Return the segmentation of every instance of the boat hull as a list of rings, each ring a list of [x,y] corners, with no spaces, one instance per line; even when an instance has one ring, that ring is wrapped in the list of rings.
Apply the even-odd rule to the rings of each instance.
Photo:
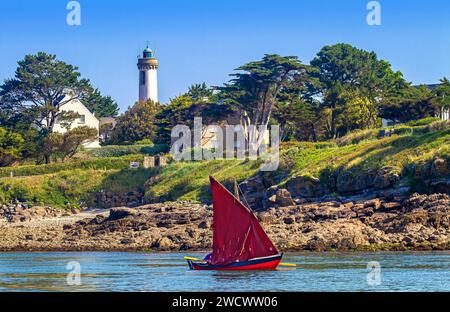
[[[213,265],[206,262],[200,261],[187,260],[190,269],[195,270],[221,270],[225,271],[238,270],[271,270],[275,269],[281,261],[283,255],[279,254],[274,256],[262,258],[253,259],[243,262],[236,262],[231,264],[225,265]]]

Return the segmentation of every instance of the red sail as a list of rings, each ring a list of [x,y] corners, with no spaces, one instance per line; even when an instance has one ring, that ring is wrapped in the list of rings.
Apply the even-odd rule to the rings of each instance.
[[[246,207],[222,185],[210,176],[213,201],[214,216],[213,219],[213,250],[210,263],[214,265],[224,265],[233,263],[238,261],[240,262],[255,258],[271,256],[279,254],[277,250],[266,234],[253,213]]]

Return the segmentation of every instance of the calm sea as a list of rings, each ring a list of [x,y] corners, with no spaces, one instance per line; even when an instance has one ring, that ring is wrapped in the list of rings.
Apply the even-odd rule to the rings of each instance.
[[[0,253],[0,291],[194,291],[198,292],[219,291],[450,291],[450,252],[363,253],[290,253],[285,255],[284,261],[298,264],[297,269],[284,269],[273,271],[223,272],[205,271],[190,271],[181,253],[134,253],[102,252],[65,253],[52,252],[50,253]],[[190,256],[201,257],[201,254],[190,254]]]

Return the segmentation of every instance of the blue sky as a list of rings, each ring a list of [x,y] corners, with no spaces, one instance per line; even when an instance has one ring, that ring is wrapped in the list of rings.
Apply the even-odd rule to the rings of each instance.
[[[2,1],[0,8],[0,81],[13,76],[17,61],[27,54],[43,51],[55,54],[62,60],[78,66],[81,73],[105,94],[110,95],[120,104],[122,111],[137,100],[138,87],[137,56],[149,40],[160,61],[159,78],[160,100],[164,102],[185,91],[190,84],[204,82],[213,85],[219,85],[228,80],[228,75],[237,67],[247,62],[261,58],[266,53],[277,53],[283,55],[296,55],[307,64],[324,45],[342,42],[349,43],[361,48],[377,52],[378,56],[389,61],[395,70],[402,70],[406,79],[415,83],[436,83],[439,78],[450,75],[450,0],[381,0],[382,26],[368,26],[366,22],[368,0],[279,0],[275,1],[255,0],[131,0],[125,1],[81,0],[81,26],[67,26],[66,21],[68,0]]]

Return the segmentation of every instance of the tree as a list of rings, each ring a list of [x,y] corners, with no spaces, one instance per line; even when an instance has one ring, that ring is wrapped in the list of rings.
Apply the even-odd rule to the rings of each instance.
[[[189,88],[187,95],[191,97],[194,102],[203,101],[209,101],[210,99],[213,95],[213,90],[204,83],[200,84],[194,84],[191,86]]]
[[[435,108],[432,102],[435,100],[435,96],[428,86],[424,85],[418,86],[408,86],[400,90],[398,93],[384,99],[381,105],[381,117],[398,122],[405,122],[433,116],[435,115]]]
[[[106,117],[117,117],[119,110],[118,104],[109,96],[103,96],[98,89],[90,88],[87,94],[82,96],[81,101],[92,113],[94,113],[97,118]]]
[[[338,123],[342,129],[338,129],[338,132],[345,133],[357,129],[367,129],[376,128],[378,125],[378,110],[375,104],[368,97],[362,96],[354,92],[349,92],[341,95],[343,104],[340,108],[340,113],[338,116]]]
[[[154,140],[157,128],[155,123],[156,121],[156,116],[161,109],[161,104],[149,100],[147,101],[141,101],[137,102],[118,118],[117,123],[111,135],[111,139],[106,143],[113,144],[129,144],[146,139]]]
[[[269,122],[276,107],[276,99],[282,89],[295,79],[300,81],[299,77],[305,78],[308,66],[301,64],[297,57],[291,56],[283,57],[275,54],[273,55],[265,55],[262,60],[249,63],[238,68],[239,72],[231,75],[234,78],[222,88],[222,97],[230,103],[236,106],[241,113],[241,123],[244,128],[248,130],[248,141],[256,144],[256,148],[260,145],[264,137]],[[262,126],[262,131],[257,130],[257,127]],[[251,130],[250,125],[256,126]]]
[[[180,95],[170,100],[170,102],[167,106],[163,107],[161,111],[157,116],[157,124],[158,128],[157,143],[170,144],[171,140],[171,130],[177,125],[185,125],[192,128],[193,126],[195,117],[202,117],[203,124],[218,124],[225,123],[232,110],[230,106],[220,102],[203,101],[203,99],[197,100],[199,98],[195,96],[193,97],[190,92]]]
[[[59,151],[64,139],[62,133],[52,132],[42,138],[42,142],[41,144],[40,155],[38,155],[43,157],[46,164],[48,164],[53,160],[53,156],[58,155]]]
[[[433,101],[433,103],[435,107],[438,114],[442,114],[443,111],[446,110],[450,109],[450,81],[445,77],[440,80],[441,84],[437,86],[437,87],[433,89],[433,93],[435,97]]]
[[[57,119],[65,119],[67,113],[59,110],[61,107],[73,100],[82,98],[90,88],[89,81],[85,79],[80,79],[80,74],[78,68],[61,61],[57,60],[55,55],[50,55],[43,52],[40,52],[35,55],[26,55],[24,59],[18,62],[18,67],[15,73],[15,77],[11,79],[7,79],[0,89],[1,105],[0,109],[5,109],[17,115],[27,116],[37,127],[50,132],[56,120]]]
[[[282,140],[286,140],[293,139],[303,141],[317,141],[322,132],[323,124],[321,116],[319,113],[319,102],[311,96],[311,88],[313,87],[314,81],[310,81],[307,84],[299,83],[294,82],[283,89],[278,96],[276,109],[273,116],[280,126],[280,135]]]
[[[80,126],[82,127],[77,127],[70,130],[64,133],[62,143],[59,148],[59,153],[63,162],[67,157],[71,158],[75,155],[82,145],[83,143],[92,141],[96,139],[98,135],[97,130],[93,128],[86,126]]]
[[[18,133],[13,132],[9,131],[2,127],[0,127],[0,167],[9,166],[13,164],[16,161],[20,159],[24,150],[25,146],[25,141],[23,137]]]
[[[96,129],[86,126],[81,126],[69,130],[64,133],[53,132],[48,135],[43,139],[42,150],[42,155],[44,158],[46,163],[50,163],[53,158],[60,158],[63,162],[67,158],[72,158],[79,150],[83,143],[95,140],[98,134]]]
[[[338,119],[339,109],[338,105],[343,105],[342,100],[342,93],[349,92],[357,92],[361,97],[366,98],[376,106],[386,97],[396,92],[406,85],[401,73],[392,71],[390,63],[382,60],[378,60],[377,55],[373,52],[364,51],[347,44],[337,44],[330,46],[325,46],[310,63],[317,69],[312,75],[320,81],[320,85],[317,89],[317,93],[322,99],[322,104],[325,115],[328,115],[329,125],[327,128],[328,138],[336,138],[339,134],[337,129],[343,126],[336,123],[343,118]]]

